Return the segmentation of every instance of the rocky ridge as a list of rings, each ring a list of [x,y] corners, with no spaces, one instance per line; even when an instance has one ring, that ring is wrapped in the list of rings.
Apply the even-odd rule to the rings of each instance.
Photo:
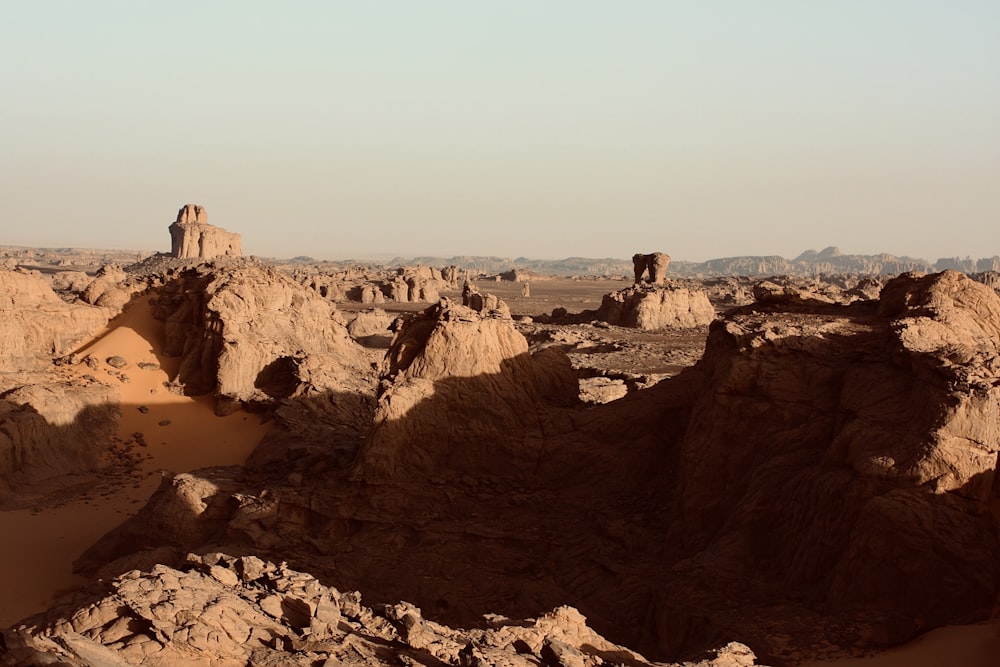
[[[308,574],[250,556],[234,557],[216,552],[202,556],[190,555],[179,569],[158,565],[147,572],[130,571],[106,586],[102,597],[79,608],[69,619],[55,615],[32,618],[5,633],[6,652],[0,655],[0,665],[27,667],[57,664],[73,667],[101,667],[194,665],[267,667],[276,666],[433,664],[438,665],[533,667],[595,667],[608,664],[633,666],[654,665],[630,649],[611,643],[588,627],[584,615],[565,605],[535,619],[516,620],[489,614],[483,629],[455,629],[423,618],[420,609],[406,602],[368,607],[362,605],[359,592],[340,592]],[[692,667],[747,667],[757,664],[752,650],[733,642]]]

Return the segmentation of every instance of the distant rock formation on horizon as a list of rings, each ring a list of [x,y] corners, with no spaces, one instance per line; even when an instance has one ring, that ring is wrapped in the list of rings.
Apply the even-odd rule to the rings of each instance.
[[[186,204],[179,211],[175,222],[169,226],[172,246],[170,255],[179,258],[211,259],[220,256],[242,256],[241,238],[239,234],[229,232],[224,229],[208,224],[207,212],[202,205]]]
[[[838,248],[831,246],[821,251],[807,250],[791,260],[777,255],[763,256],[752,255],[717,258],[699,262],[674,260],[669,264],[671,275],[677,277],[758,276],[788,275],[793,276],[814,276],[820,274],[851,274],[875,276],[893,276],[910,271],[918,271],[928,273],[951,269],[967,273],[1000,270],[1000,255],[980,259],[964,258],[941,258],[934,261],[885,253],[868,255],[862,254],[842,254]],[[390,264],[456,265],[458,269],[479,271],[487,274],[508,272],[514,269],[561,276],[603,276],[610,277],[633,276],[635,267],[632,259],[571,257],[563,259],[504,258],[491,256],[393,258]]]

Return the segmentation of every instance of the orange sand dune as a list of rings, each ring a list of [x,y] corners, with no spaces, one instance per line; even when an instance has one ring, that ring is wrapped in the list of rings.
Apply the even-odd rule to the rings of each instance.
[[[0,555],[0,628],[49,606],[57,592],[83,584],[83,579],[72,574],[72,563],[83,550],[138,509],[160,483],[160,469],[181,473],[205,466],[243,464],[269,427],[260,424],[258,418],[241,411],[222,418],[214,416],[214,398],[178,396],[163,387],[170,374],[175,373],[179,360],[160,357],[163,345],[163,325],[152,317],[147,297],[138,301],[79,351],[103,362],[99,371],[82,365],[64,370],[70,378],[90,374],[121,387],[122,417],[118,438],[123,442],[129,441],[130,454],[140,460],[137,475],[129,482],[108,488],[95,486],[94,490],[54,508],[0,512],[0,533],[6,536]],[[115,354],[130,362],[123,371],[131,381],[123,383],[109,374],[103,360]],[[142,370],[136,365],[141,361],[160,365],[157,370]],[[135,443],[135,433],[141,433],[143,445]]]
[[[936,629],[907,644],[870,657],[804,663],[799,667],[997,667],[1000,663],[1000,620],[988,623],[964,626],[953,626]]]

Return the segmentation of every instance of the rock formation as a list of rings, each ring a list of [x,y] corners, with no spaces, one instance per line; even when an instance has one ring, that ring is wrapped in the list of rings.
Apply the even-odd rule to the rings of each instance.
[[[87,286],[80,295],[80,299],[86,303],[109,308],[114,311],[121,311],[137,293],[141,292],[147,286],[141,281],[131,281],[121,267],[114,265],[105,265],[98,270],[94,279]]]
[[[307,392],[331,389],[326,383],[348,383],[352,390],[370,387],[373,377],[367,352],[353,342],[329,302],[271,268],[249,266],[218,271],[210,265],[203,265],[184,271],[159,290],[154,314],[166,322],[166,354],[183,357],[177,380],[191,394],[215,393],[223,412],[241,402],[266,402]]]
[[[42,381],[17,387],[0,395],[0,505],[12,491],[19,491],[43,481],[71,473],[79,476],[96,468],[112,434],[116,431],[120,415],[117,389],[95,382],[70,386],[60,383]]]
[[[695,558],[690,566],[714,571],[719,577],[752,575],[785,590],[797,590],[832,607],[880,618],[876,633],[882,641],[900,641],[929,626],[986,613],[1000,589],[1000,542],[989,504],[998,492],[994,483],[1000,430],[1000,300],[991,290],[955,272],[920,277],[905,275],[888,282],[878,303],[859,302],[848,307],[788,301],[739,310],[713,325],[704,359],[696,368],[706,384],[693,409],[681,444],[678,471],[679,522],[673,532]]]
[[[691,328],[708,325],[715,319],[715,311],[705,292],[681,287],[658,287],[641,283],[604,296],[600,309],[593,315],[599,320],[620,326],[651,330],[673,327]]]
[[[119,419],[118,391],[97,381],[70,383],[54,374],[53,359],[62,357],[99,330],[115,312],[108,308],[66,303],[53,292],[45,278],[35,273],[0,270],[0,504],[9,499],[11,493],[68,473],[83,474],[95,468],[111,434],[115,431]]]
[[[515,329],[509,317],[483,315],[471,309],[445,300],[404,323],[395,336],[381,370],[383,384],[373,427],[356,466],[357,474],[366,479],[380,479],[402,473],[409,475],[419,470],[441,475],[446,470],[483,466],[496,471],[515,468],[531,456],[532,443],[542,435],[545,405],[574,403],[578,394],[577,381],[564,354],[556,349],[530,356],[526,339]],[[507,425],[501,433],[496,430],[498,423]],[[456,413],[466,416],[456,420]]]
[[[586,618],[572,607],[562,606],[537,618],[522,620],[493,617],[483,629],[459,630],[425,619],[420,609],[406,602],[363,607],[359,592],[341,592],[304,573],[251,556],[232,557],[218,552],[202,556],[190,555],[180,569],[158,566],[147,572],[130,571],[103,589],[102,596],[62,618],[55,614],[33,618],[5,633],[6,652],[0,653],[0,665],[27,667],[56,664],[117,667],[125,665],[244,665],[306,667],[335,664],[353,666],[421,664],[593,667],[610,664],[651,665],[641,655],[605,639],[587,626]],[[715,657],[687,667],[748,667],[757,664],[750,648],[733,643],[718,651]]]
[[[0,270],[0,372],[35,369],[50,362],[52,356],[60,356],[69,352],[75,344],[79,343],[102,327],[113,313],[109,310],[86,305],[69,305],[54,293],[45,278],[40,275],[21,271]]]
[[[656,252],[649,254],[637,254],[633,256],[633,262],[635,281],[636,285],[642,283],[644,275],[648,272],[648,282],[655,285],[662,285],[666,280],[666,273],[671,260],[670,256],[664,253]]]
[[[207,223],[207,213],[203,207],[191,204],[187,204],[179,210],[176,221],[169,226],[171,238],[171,256],[179,258],[210,259],[221,256],[242,256],[241,239],[239,235]]]

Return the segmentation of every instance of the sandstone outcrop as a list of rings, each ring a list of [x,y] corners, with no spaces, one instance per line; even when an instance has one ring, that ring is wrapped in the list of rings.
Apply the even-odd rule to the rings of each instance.
[[[650,330],[672,327],[694,328],[707,325],[715,319],[716,313],[705,292],[677,286],[658,286],[638,284],[604,296],[601,307],[596,313],[596,319],[619,326]]]
[[[880,619],[876,633],[882,641],[900,641],[927,627],[987,613],[1000,591],[1000,540],[989,506],[996,497],[995,475],[1000,437],[1000,299],[989,289],[953,271],[927,276],[903,275],[887,283],[878,302],[860,302],[847,306],[781,301],[738,310],[712,326],[705,357],[695,370],[706,379],[681,442],[677,475],[679,514],[674,534],[695,557],[688,566],[712,570],[718,577],[747,576],[804,594],[840,610],[848,609]]]
[[[171,238],[171,256],[178,258],[210,259],[221,256],[242,256],[242,247],[240,235],[206,223],[208,219],[207,212],[203,207],[191,204],[187,204],[179,210],[176,221],[169,226]]]
[[[343,592],[325,585],[311,575],[251,556],[232,557],[219,552],[202,556],[190,555],[179,569],[158,565],[145,572],[134,569],[111,582],[96,600],[58,614],[33,618],[5,632],[5,650],[0,644],[0,665],[27,667],[56,664],[110,667],[166,665],[231,665],[276,666],[432,664],[583,667],[622,663],[636,667],[651,664],[644,657],[597,634],[575,608],[562,606],[536,618],[519,620],[491,616],[483,629],[452,628],[424,618],[420,609],[406,602],[365,607],[358,592]],[[753,652],[743,645],[729,644],[712,658],[689,667],[749,667],[756,664]]]
[[[53,292],[47,280],[40,275],[21,271],[0,270],[0,371],[29,370],[46,365],[53,356],[61,356],[105,325],[111,314],[108,310],[85,305],[68,305]]]
[[[107,308],[114,312],[120,312],[132,299],[135,295],[144,290],[146,286],[143,281],[135,280],[130,280],[125,271],[117,265],[105,265],[98,270],[93,280],[87,286],[80,295],[80,299],[86,303]]]
[[[43,481],[70,473],[81,475],[98,467],[101,455],[116,430],[120,416],[117,391],[112,387],[95,382],[73,386],[61,383],[47,382],[20,386],[0,394],[0,504],[13,492]]]
[[[154,314],[166,322],[166,355],[183,357],[177,379],[191,395],[213,392],[220,400],[220,411],[240,403],[266,402],[301,394],[346,387],[371,394],[373,377],[368,354],[352,340],[331,303],[271,268],[247,266],[222,270],[204,265],[183,271],[159,290]]]
[[[665,283],[666,279],[666,273],[671,260],[670,256],[664,253],[656,252],[648,254],[637,254],[632,257],[635,281],[636,284],[642,283],[645,275],[648,273],[648,282],[655,285],[661,285]]]
[[[530,356],[527,341],[514,327],[509,317],[482,315],[473,309],[445,300],[404,323],[396,333],[381,369],[383,382],[373,428],[361,452],[355,471],[364,479],[380,479],[421,470],[442,474],[445,470],[484,466],[495,471],[509,470],[534,457],[533,450],[543,436],[546,404],[574,404],[580,391],[569,363],[562,351],[550,350]],[[465,416],[456,420],[456,412]]]

